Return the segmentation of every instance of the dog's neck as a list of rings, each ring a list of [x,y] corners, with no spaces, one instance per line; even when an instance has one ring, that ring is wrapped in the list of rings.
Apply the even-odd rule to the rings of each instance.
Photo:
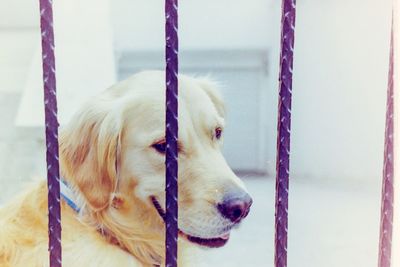
[[[80,202],[76,192],[73,191],[75,191],[65,179],[61,178],[60,181],[60,194],[62,198],[70,208],[71,208],[78,214],[82,211],[82,206],[78,203]],[[97,231],[107,240],[112,244],[118,246],[122,249],[128,252],[129,252],[113,235],[109,233],[110,232],[105,229],[101,228]]]
[[[73,190],[65,180],[66,179],[61,178],[60,183],[60,194],[61,196],[65,201],[75,212],[79,213],[81,209],[80,205],[79,207],[77,196]]]
[[[102,216],[95,215],[91,214],[91,212],[87,210],[88,208],[82,198],[81,194],[78,189],[73,186],[73,185],[62,178],[60,184],[60,193],[62,198],[65,202],[77,215],[79,217],[83,218],[83,221],[87,221],[84,218],[88,216],[90,223],[88,224],[94,224],[91,222],[95,218],[101,218]],[[125,240],[112,231],[106,227],[107,223],[97,222],[94,223],[97,225],[102,225],[97,230],[100,235],[109,243],[114,245],[134,256],[136,256],[136,253],[130,249],[129,243],[130,241]],[[151,257],[153,262],[160,262],[158,263],[154,263],[151,266],[157,267],[162,265],[161,263],[163,260],[163,256],[158,253],[153,253],[158,250],[155,250],[148,255],[154,255]],[[150,248],[147,244],[146,247]]]

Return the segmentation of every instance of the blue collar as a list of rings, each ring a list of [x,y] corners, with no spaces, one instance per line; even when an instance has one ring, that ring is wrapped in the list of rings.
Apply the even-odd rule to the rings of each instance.
[[[60,195],[71,208],[78,213],[80,212],[80,208],[78,207],[75,193],[73,191],[69,185],[65,180],[61,178],[60,181]]]

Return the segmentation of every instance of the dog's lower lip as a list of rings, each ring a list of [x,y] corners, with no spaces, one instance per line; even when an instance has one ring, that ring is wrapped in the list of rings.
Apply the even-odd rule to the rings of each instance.
[[[229,239],[230,235],[230,233],[227,233],[222,235],[218,238],[225,239],[227,239],[225,240]]]
[[[195,243],[199,245],[212,248],[216,248],[224,246],[228,241],[229,239],[229,233],[227,234],[225,234],[219,237],[211,238],[203,238],[192,236],[186,234],[181,231],[179,231],[181,235],[183,235],[188,240],[193,243]]]
[[[204,246],[212,248],[222,247],[223,246],[228,242],[230,235],[230,233],[228,232],[214,238],[204,238],[192,236],[185,233],[179,229],[179,234],[183,236],[188,240],[191,242]],[[160,216],[164,221],[165,223],[165,213],[161,206],[155,197],[151,197],[151,200],[153,204]]]

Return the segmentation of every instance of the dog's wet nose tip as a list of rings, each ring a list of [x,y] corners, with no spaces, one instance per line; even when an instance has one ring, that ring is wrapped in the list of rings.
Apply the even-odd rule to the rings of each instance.
[[[218,207],[219,212],[226,218],[230,220],[235,223],[237,223],[247,216],[250,210],[251,204],[252,206],[253,201],[249,194],[245,193],[240,193],[242,194],[230,194],[226,196],[222,202],[217,205]]]

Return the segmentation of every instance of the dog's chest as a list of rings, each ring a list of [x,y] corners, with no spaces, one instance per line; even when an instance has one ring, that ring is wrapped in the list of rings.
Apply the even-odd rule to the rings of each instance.
[[[112,245],[101,243],[93,243],[93,240],[80,239],[79,241],[72,242],[68,244],[63,245],[63,267],[106,267],[113,266],[140,267],[144,266],[136,259],[132,255],[117,247]]]

